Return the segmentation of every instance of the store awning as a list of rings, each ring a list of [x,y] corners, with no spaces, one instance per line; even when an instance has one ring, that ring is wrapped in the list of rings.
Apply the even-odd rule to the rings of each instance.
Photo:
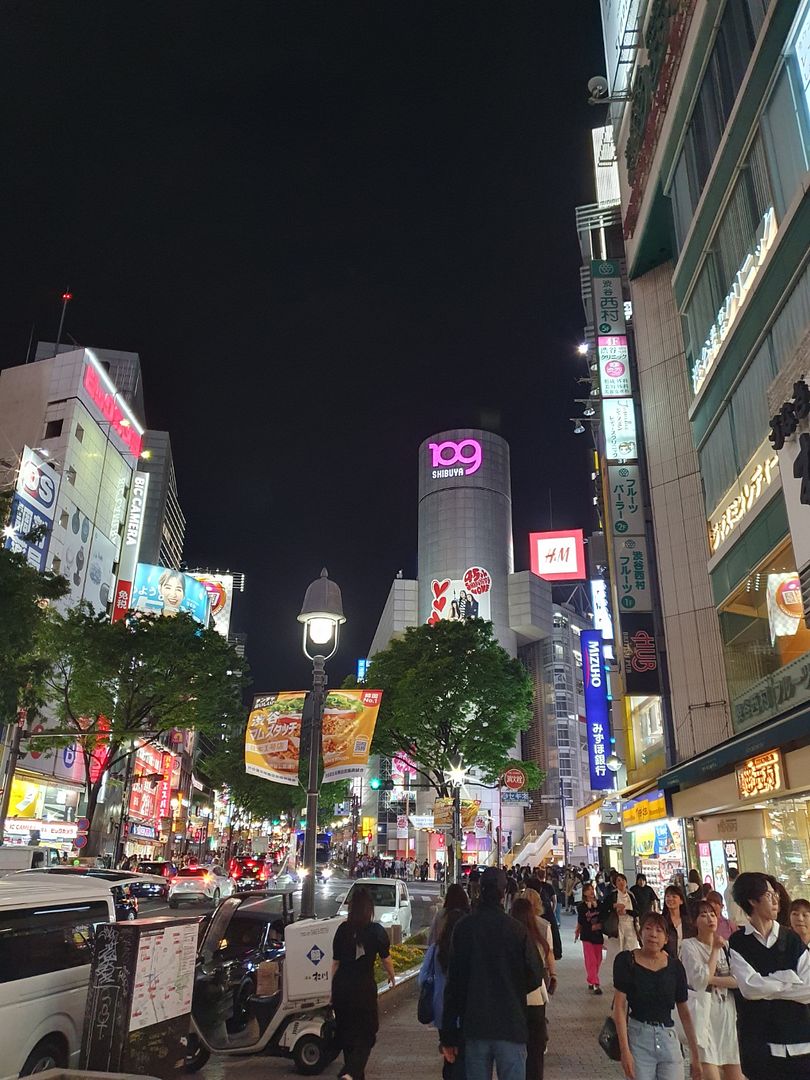
[[[620,790],[615,793],[616,797],[621,801],[633,799],[645,794],[655,789],[659,786],[660,780],[658,776],[626,787]]]
[[[581,808],[576,811],[576,817],[577,819],[588,816],[599,811],[605,802],[605,797],[602,797]]]

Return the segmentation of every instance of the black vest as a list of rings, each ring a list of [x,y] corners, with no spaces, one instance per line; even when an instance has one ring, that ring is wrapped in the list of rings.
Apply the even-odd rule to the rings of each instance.
[[[810,1043],[810,1006],[792,1001],[775,1000],[747,1000],[736,990],[737,1023],[742,1068],[745,1073],[761,1071],[771,1058],[768,1043],[781,1044]],[[736,952],[759,974],[768,975],[784,970],[795,970],[806,947],[794,931],[780,926],[777,940],[772,948],[766,948],[755,935],[739,930],[732,935],[728,946]]]

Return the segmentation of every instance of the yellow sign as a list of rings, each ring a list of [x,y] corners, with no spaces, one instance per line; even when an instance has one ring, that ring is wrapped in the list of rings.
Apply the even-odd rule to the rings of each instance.
[[[770,487],[779,473],[778,458],[766,439],[761,445],[718,507],[708,520],[709,542],[711,553],[715,554],[728,538],[734,529]]]
[[[666,801],[663,791],[657,790],[639,798],[623,803],[622,808],[622,827],[626,828],[646,824],[652,821],[663,819],[667,817]]]
[[[34,819],[41,817],[42,805],[44,801],[45,788],[41,785],[15,777],[12,782],[8,815],[9,818]]]
[[[736,768],[736,773],[739,798],[744,799],[757,797],[780,791],[786,786],[784,768],[781,752],[776,749],[749,759]]]
[[[433,827],[437,829],[446,828],[452,828],[453,820],[453,797],[439,797],[434,800]],[[460,804],[460,823],[462,830],[474,830],[480,806],[480,800],[461,799]]]
[[[327,693],[323,714],[322,748],[324,767],[323,781],[329,782],[362,776],[367,765],[378,713],[382,697],[382,690],[352,689]]]
[[[289,785],[298,785],[298,776],[301,724],[306,696],[304,691],[256,696],[248,721],[245,740],[245,767],[248,774],[259,776],[274,782]]]

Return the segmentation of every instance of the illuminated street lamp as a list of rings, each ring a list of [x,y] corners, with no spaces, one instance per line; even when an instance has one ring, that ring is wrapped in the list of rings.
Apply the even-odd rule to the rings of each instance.
[[[302,891],[301,918],[315,918],[315,879],[318,801],[318,769],[321,739],[323,710],[327,686],[325,661],[333,656],[337,649],[340,625],[346,621],[343,612],[341,592],[337,584],[330,580],[324,567],[320,576],[308,587],[298,619],[303,625],[303,653],[313,664],[313,687],[309,707],[304,714],[305,728],[309,736],[309,759],[304,856],[305,873]]]

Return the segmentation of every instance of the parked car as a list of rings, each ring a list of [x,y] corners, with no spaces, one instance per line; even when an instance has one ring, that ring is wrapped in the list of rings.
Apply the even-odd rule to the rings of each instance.
[[[169,886],[168,903],[170,908],[176,909],[181,901],[194,901],[207,900],[217,904],[220,900],[233,895],[236,890],[235,882],[228,876],[223,868],[217,865],[188,867],[180,869],[175,877],[170,879]]]
[[[21,874],[0,880],[0,1080],[12,1080],[51,1068],[78,1068],[95,928],[100,924],[116,920],[113,899],[108,883],[82,876],[66,879],[43,874]]]
[[[238,856],[231,859],[229,866],[230,875],[235,881],[237,890],[241,892],[266,888],[267,883],[273,876],[264,856],[249,856]]]
[[[347,894],[339,898],[338,915],[344,916],[348,915],[348,904],[354,890],[360,887],[366,888],[371,894],[374,904],[374,919],[388,929],[395,925],[400,925],[403,939],[410,936],[412,920],[412,905],[406,884],[400,880],[382,880],[375,878],[360,878],[355,880]]]

